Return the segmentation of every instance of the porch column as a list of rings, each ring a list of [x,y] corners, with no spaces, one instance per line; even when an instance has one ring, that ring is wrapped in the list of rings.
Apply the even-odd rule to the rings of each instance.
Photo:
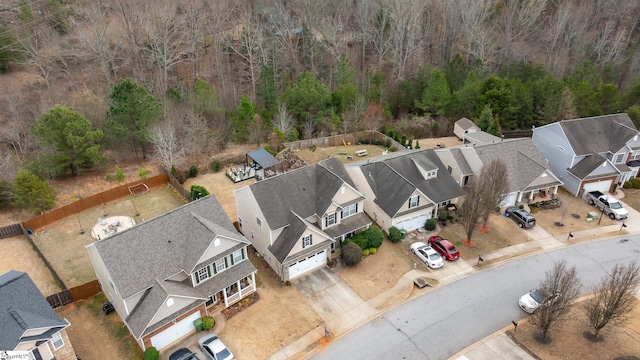
[[[227,290],[226,292],[226,287],[222,290],[223,296],[225,307],[226,309],[229,305],[228,303]]]
[[[517,204],[518,203],[522,201],[522,197],[523,193],[522,192],[518,192],[517,200]]]
[[[532,201],[534,197],[534,193],[532,190],[529,195],[529,200]]]
[[[553,194],[556,195],[557,195],[558,188],[557,184],[554,188]]]

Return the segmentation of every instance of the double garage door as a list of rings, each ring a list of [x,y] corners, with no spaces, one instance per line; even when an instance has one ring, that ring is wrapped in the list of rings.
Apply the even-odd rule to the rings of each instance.
[[[408,232],[412,231],[416,229],[424,227],[428,217],[427,213],[410,219],[404,220],[400,222],[395,225],[398,229],[402,229],[407,231]]]
[[[200,318],[200,311],[195,312],[184,319],[178,322],[174,325],[159,333],[150,338],[151,344],[158,350],[162,349],[173,342],[190,333],[195,331],[195,327],[193,321]]]
[[[314,270],[322,266],[326,265],[326,250],[317,253],[297,262],[296,264],[289,265],[289,279],[292,279],[305,273],[309,271]]]

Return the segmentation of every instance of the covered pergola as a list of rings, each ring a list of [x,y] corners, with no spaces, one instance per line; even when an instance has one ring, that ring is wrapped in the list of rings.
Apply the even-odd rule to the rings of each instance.
[[[281,162],[263,148],[247,153],[246,154],[245,166],[255,170],[257,179],[260,180],[274,176],[282,172]]]

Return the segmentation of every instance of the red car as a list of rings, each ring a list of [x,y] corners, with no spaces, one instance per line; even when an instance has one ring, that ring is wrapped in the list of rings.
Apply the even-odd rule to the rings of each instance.
[[[451,261],[456,260],[460,258],[460,254],[453,244],[446,239],[440,236],[436,235],[431,237],[430,237],[428,241],[432,248],[442,255],[446,260]]]

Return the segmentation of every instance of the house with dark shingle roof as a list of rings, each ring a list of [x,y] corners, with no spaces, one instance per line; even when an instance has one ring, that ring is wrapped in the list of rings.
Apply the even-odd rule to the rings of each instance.
[[[615,114],[561,121],[534,128],[532,140],[535,145],[553,172],[564,183],[564,187],[576,196],[586,192],[597,190],[603,192],[612,192],[615,184],[619,185],[637,176],[640,165],[640,145],[639,132],[629,117],[625,112]]]
[[[317,163],[260,181],[235,191],[236,205],[240,230],[284,282],[325,266],[333,251],[345,239],[369,227],[372,222],[363,211],[364,195],[358,191],[339,159],[331,158]]]
[[[46,360],[55,359],[77,359],[65,330],[71,324],[65,319],[60,319],[48,302],[41,293],[27,273],[13,270],[0,275],[0,350],[7,351],[24,351],[29,353],[29,358]]]
[[[480,145],[436,150],[436,152],[449,169],[458,182],[463,186],[476,174],[480,173],[483,165],[495,160],[501,160],[506,167],[509,186],[501,205],[506,206],[512,206],[518,203],[549,199],[555,196],[559,187],[562,183],[549,168],[547,164],[529,138],[519,138]]]
[[[235,229],[215,196],[209,195],[111,236],[93,243],[87,246],[91,261],[102,289],[142,349],[153,347],[159,350],[195,331],[194,320],[228,307],[256,291],[255,277],[256,269],[248,259],[247,248],[251,243]]]
[[[423,227],[428,219],[437,217],[437,210],[457,203],[459,197],[463,195],[462,190],[453,178],[446,167],[432,149],[424,149],[400,153],[391,153],[386,155],[348,164],[346,168],[357,187],[366,197],[364,205],[366,213],[383,229],[388,232],[389,228],[393,226],[408,231]]]

